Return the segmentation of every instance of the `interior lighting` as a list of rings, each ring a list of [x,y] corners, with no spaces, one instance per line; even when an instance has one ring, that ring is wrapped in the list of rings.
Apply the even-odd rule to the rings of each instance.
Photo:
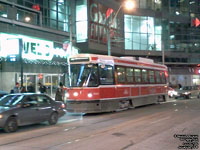
[[[176,15],[180,15],[181,14],[177,11],[176,10]]]
[[[25,16],[25,22],[30,22],[31,18],[27,16],[26,18]]]

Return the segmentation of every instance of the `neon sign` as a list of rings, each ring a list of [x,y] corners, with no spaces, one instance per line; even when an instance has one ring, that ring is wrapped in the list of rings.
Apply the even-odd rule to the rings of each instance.
[[[18,55],[20,46],[19,45],[19,40],[22,39],[23,43],[22,57],[28,59],[34,60],[38,59],[43,60],[52,60],[53,57],[57,57],[66,58],[70,55],[69,50],[65,50],[61,48],[56,47],[55,49],[54,46],[54,42],[36,38],[20,35],[8,34],[4,33],[0,33],[0,56],[2,57],[6,57],[10,55]],[[79,53],[77,52],[79,51],[74,48],[71,49],[75,52],[73,53]]]

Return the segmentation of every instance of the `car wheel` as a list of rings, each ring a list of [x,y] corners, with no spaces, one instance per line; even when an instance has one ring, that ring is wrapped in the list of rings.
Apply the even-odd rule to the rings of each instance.
[[[18,126],[16,118],[12,117],[8,118],[8,120],[6,122],[5,126],[4,127],[4,131],[8,133],[13,132],[15,132],[18,128]]]
[[[48,121],[50,125],[55,125],[57,123],[58,119],[58,114],[55,112],[53,112],[50,116],[49,121]]]

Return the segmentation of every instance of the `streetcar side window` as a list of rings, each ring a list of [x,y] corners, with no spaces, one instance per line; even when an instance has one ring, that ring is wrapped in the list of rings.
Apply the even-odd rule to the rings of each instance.
[[[155,76],[154,71],[150,70],[152,71],[149,71],[149,79],[150,83],[155,83]]]
[[[99,66],[99,70],[100,84],[103,85],[110,85],[114,84],[114,78],[113,71],[113,67],[109,65],[105,65],[101,64]]]
[[[157,83],[161,83],[160,71],[155,71],[156,75],[156,81]]]
[[[161,79],[162,83],[166,83],[165,73],[162,71],[161,72]]]
[[[140,83],[141,81],[141,69],[134,69],[134,73],[135,81],[136,83]]]
[[[117,67],[117,82],[120,83],[125,83],[125,68],[123,67]]]
[[[133,83],[134,81],[134,76],[133,72],[134,74],[134,69],[132,68],[126,68],[126,72],[127,82],[129,83]]]
[[[142,69],[142,79],[143,83],[148,83],[148,73],[146,69]]]

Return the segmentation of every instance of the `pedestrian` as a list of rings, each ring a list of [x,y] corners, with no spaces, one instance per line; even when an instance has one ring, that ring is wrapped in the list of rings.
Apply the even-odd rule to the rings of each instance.
[[[12,91],[11,89],[12,92],[10,93],[20,93],[19,84],[17,81],[14,87]]]
[[[38,85],[39,85],[39,89],[40,93],[46,93],[46,86],[39,82]]]
[[[21,89],[20,93],[26,93],[27,92],[25,87],[23,87],[25,86],[21,87]]]
[[[60,82],[58,87],[56,91],[56,94],[55,99],[57,101],[63,101],[63,86],[62,82]]]
[[[31,93],[35,93],[35,89],[32,82],[31,81],[28,87],[27,86],[27,91]]]

